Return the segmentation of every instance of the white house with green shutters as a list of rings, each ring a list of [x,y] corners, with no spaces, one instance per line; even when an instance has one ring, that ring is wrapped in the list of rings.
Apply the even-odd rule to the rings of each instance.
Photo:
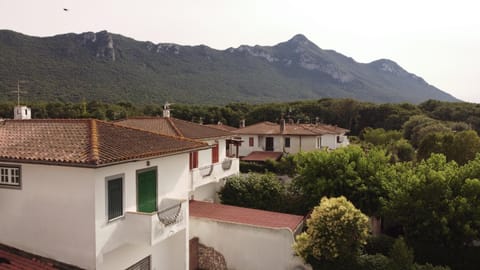
[[[162,135],[95,120],[4,120],[0,124],[0,243],[18,249],[85,269],[188,269],[189,250],[188,245],[189,236],[188,201],[192,187],[190,157],[192,152],[212,149],[208,144],[188,139]]]
[[[218,201],[217,193],[223,184],[226,177],[239,174],[239,160],[237,155],[241,142],[237,139],[235,139],[232,133],[228,131],[171,117],[169,106],[166,104],[163,111],[163,117],[136,117],[125,119],[115,122],[115,124],[165,135],[200,141],[208,144],[211,148],[192,152],[189,159],[190,175],[190,198],[203,201]]]

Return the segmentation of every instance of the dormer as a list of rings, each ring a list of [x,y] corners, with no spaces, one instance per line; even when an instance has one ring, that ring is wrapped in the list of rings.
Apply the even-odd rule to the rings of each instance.
[[[31,119],[31,109],[28,107],[19,105],[14,107],[14,119],[17,120],[26,120]]]

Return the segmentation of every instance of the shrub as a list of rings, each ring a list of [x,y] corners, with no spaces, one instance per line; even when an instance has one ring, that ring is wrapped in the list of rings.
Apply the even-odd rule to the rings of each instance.
[[[366,244],[364,249],[366,254],[374,255],[375,254],[381,254],[387,256],[388,256],[389,253],[396,239],[392,237],[387,235],[381,234],[383,235],[373,236],[369,236],[367,239],[367,244]]]

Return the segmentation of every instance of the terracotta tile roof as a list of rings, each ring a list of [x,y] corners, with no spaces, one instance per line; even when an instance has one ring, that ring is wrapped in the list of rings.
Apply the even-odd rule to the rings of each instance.
[[[248,208],[212,203],[191,200],[189,204],[190,217],[210,219],[223,222],[242,224],[259,227],[268,228],[274,228],[278,229],[283,228],[287,228],[294,232],[303,222],[304,217],[302,216],[280,213]]]
[[[281,157],[283,153],[281,152],[261,151],[255,151],[246,156],[241,158],[242,161],[265,161],[269,159],[274,160],[279,160]]]
[[[162,134],[177,136],[193,139],[205,139],[225,137],[231,136],[232,133],[205,125],[203,125],[170,117],[136,117],[123,120],[116,121],[115,124],[123,126],[131,127]]]
[[[54,119],[45,119],[41,120],[6,120],[0,123],[0,160],[7,161],[17,161],[47,163],[53,163],[61,165],[84,166],[95,167],[135,159],[153,157],[207,147],[204,143],[182,138],[161,135],[136,129],[119,126],[99,120],[83,119]]]
[[[280,131],[280,124],[270,122],[266,121],[267,122],[262,122],[238,129],[233,132],[236,134],[247,134],[270,135],[297,135],[314,136],[328,134],[343,134],[349,131],[348,130],[334,126],[323,124],[292,124],[286,123],[285,128],[283,132]]]
[[[230,125],[218,124],[206,124],[208,125],[204,125],[206,126],[222,130],[230,132],[232,132],[238,129],[236,127],[228,126]]]
[[[69,270],[80,269],[80,268],[38,256],[29,253],[7,246],[0,244],[0,270]]]

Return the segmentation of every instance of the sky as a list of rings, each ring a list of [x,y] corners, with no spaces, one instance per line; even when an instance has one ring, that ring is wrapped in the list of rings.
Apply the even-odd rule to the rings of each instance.
[[[170,0],[0,0],[0,29],[7,29],[30,35],[43,37],[66,33],[77,33],[106,30],[142,41],[151,41],[155,43],[169,42],[184,45],[196,45],[203,44],[216,49],[224,49],[241,45],[273,45],[287,40],[300,32],[322,49],[331,49],[350,57],[361,63],[366,63],[383,58],[395,61],[406,70],[423,78],[429,83],[464,101],[480,103],[480,2],[471,0],[446,1],[442,0],[327,0]]]

